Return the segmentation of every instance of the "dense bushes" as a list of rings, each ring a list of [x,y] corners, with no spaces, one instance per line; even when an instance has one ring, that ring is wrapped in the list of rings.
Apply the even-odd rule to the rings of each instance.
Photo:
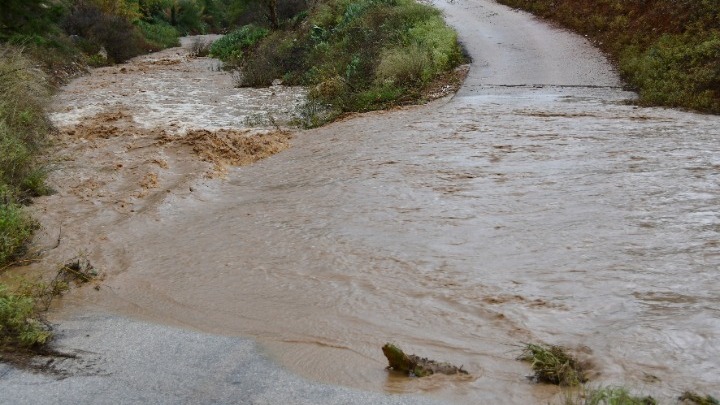
[[[180,45],[179,38],[179,31],[166,22],[162,21],[151,23],[143,21],[138,21],[136,25],[139,28],[147,42],[150,51],[157,50]]]
[[[136,30],[135,26],[123,16],[106,13],[96,6],[80,2],[63,21],[62,26],[66,32],[74,38],[81,50],[90,55],[98,54],[103,48],[106,52],[108,63],[121,63],[133,57],[143,53],[143,39]]]
[[[282,79],[285,83],[312,86],[310,93],[311,102],[331,108],[330,116],[350,111],[363,111],[381,108],[403,101],[416,99],[424,87],[443,73],[454,68],[461,62],[462,56],[455,32],[446,25],[438,9],[409,0],[327,0],[316,5],[309,13],[287,21],[282,29],[273,31],[257,43],[246,33],[255,28],[246,28],[233,34],[237,36],[232,47],[223,42],[215,43],[213,55],[241,66],[241,85],[262,86],[271,84],[275,79]]]
[[[9,292],[6,286],[0,283],[0,350],[7,348],[22,347],[30,347],[43,344],[51,337],[51,334],[38,319],[36,305],[34,298],[27,294],[18,294]]]
[[[230,33],[215,41],[212,45],[210,51],[211,56],[222,60],[231,65],[238,65],[242,60],[243,55],[254,46],[262,39],[268,35],[269,31],[268,29],[256,26],[252,24],[248,24]]]
[[[594,39],[597,45],[604,49],[616,60],[625,79],[639,91],[640,103],[691,108],[709,112],[720,113],[720,0],[655,0],[633,1],[609,0],[499,0],[503,3],[528,10],[541,16],[555,20]]]

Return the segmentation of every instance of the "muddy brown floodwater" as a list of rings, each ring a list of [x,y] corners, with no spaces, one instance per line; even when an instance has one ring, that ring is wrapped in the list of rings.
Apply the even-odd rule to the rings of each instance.
[[[422,392],[452,403],[547,403],[558,391],[528,382],[529,366],[515,360],[521,341],[567,345],[594,362],[594,384],[622,384],[669,402],[685,389],[711,392],[720,386],[720,214],[720,120],[716,117],[658,108],[638,108],[627,103],[634,95],[621,89],[619,79],[601,55],[582,39],[486,0],[460,0],[438,4],[457,28],[474,60],[467,82],[456,96],[419,107],[363,115],[295,135],[291,149],[250,166],[231,169],[221,178],[207,178],[195,158],[150,148],[140,157],[96,143],[96,173],[109,173],[108,185],[136,160],[158,175],[157,193],[133,197],[125,208],[91,193],[82,198],[63,191],[38,203],[49,241],[63,223],[62,246],[48,253],[49,260],[82,248],[107,275],[101,291],[84,289],[69,295],[55,311],[56,318],[93,309],[219,334],[254,337],[285,367],[313,380],[393,393]],[[182,59],[144,75],[137,60],[115,74],[102,70],[71,84],[55,101],[69,107],[54,116],[61,127],[119,107],[145,128],[238,128],[253,103],[264,106],[282,94],[286,101],[296,100],[297,90],[280,88],[244,93],[228,84],[228,75],[208,70],[209,59]],[[388,340],[421,355],[461,364],[475,376],[468,381],[441,376],[410,380],[388,376],[380,347]],[[169,50],[144,60],[160,60],[180,50]],[[60,163],[56,178],[62,181],[67,163]],[[150,164],[158,153],[167,162]]]

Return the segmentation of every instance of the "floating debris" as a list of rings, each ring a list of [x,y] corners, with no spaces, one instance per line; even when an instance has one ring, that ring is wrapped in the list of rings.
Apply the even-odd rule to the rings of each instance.
[[[459,374],[468,374],[467,370],[463,370],[462,366],[458,367],[451,364],[438,362],[414,355],[407,355],[398,347],[387,342],[382,348],[382,350],[389,363],[388,369],[390,369],[407,374],[412,377],[423,377],[438,373],[450,375]]]

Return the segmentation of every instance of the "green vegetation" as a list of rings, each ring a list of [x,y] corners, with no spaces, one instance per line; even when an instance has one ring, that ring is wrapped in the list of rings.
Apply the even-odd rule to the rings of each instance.
[[[628,83],[638,91],[641,104],[689,108],[707,112],[720,113],[720,2],[716,0],[656,0],[634,1],[610,0],[499,0],[504,4],[524,9],[558,22],[589,37],[618,62],[621,73]]]
[[[565,405],[657,405],[657,401],[649,396],[640,397],[630,394],[627,389],[620,387],[603,387],[599,388],[589,389],[583,391],[576,397],[567,397],[565,401]]]
[[[29,348],[46,343],[51,336],[50,332],[38,318],[38,311],[35,300],[31,295],[23,294],[10,293],[4,284],[0,284],[0,349],[6,349],[12,347]]]
[[[254,26],[246,26],[214,45],[211,54],[224,60],[231,66],[239,67],[242,73],[239,86],[266,86],[280,78],[285,84],[311,86],[308,105],[303,108],[307,126],[317,125],[346,112],[374,110],[421,99],[423,91],[433,82],[460,64],[463,58],[455,32],[445,24],[439,11],[432,7],[409,0],[328,0],[318,3],[312,8],[280,22],[280,29],[269,32]]]
[[[43,145],[50,125],[44,114],[44,103],[49,93],[49,89],[43,73],[32,67],[32,63],[19,49],[0,45],[0,267],[20,254],[36,226],[33,220],[23,212],[20,205],[29,201],[30,198],[47,192],[44,182],[44,172],[36,157],[37,153]]]
[[[530,362],[534,373],[535,381],[566,386],[576,386],[587,381],[584,375],[582,368],[576,359],[570,355],[561,346],[555,346],[536,344],[526,344],[519,358],[521,360]]]
[[[86,283],[96,278],[98,274],[86,258],[81,256],[73,259],[59,268],[54,278],[47,282],[40,280],[33,282],[26,280],[21,280],[15,291],[10,292],[7,285],[0,283],[0,351],[23,349],[32,349],[40,347],[50,340],[52,336],[50,329],[42,320],[42,312],[48,309],[52,300],[67,291],[72,283],[81,284]]]
[[[245,54],[261,40],[269,34],[269,30],[252,24],[248,24],[224,36],[213,43],[210,50],[210,55],[215,58],[221,59],[231,66],[236,66],[240,64]]]

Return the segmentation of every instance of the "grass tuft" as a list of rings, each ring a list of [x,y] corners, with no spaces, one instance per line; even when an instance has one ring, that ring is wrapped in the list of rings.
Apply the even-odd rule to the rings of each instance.
[[[567,353],[564,348],[557,346],[534,344],[526,344],[519,359],[525,361],[530,362],[534,373],[534,379],[539,382],[567,386],[576,386],[587,381],[582,369],[575,358]]]
[[[30,348],[36,346],[45,344],[51,337],[51,333],[45,325],[40,321],[35,300],[30,294],[19,294],[9,292],[6,285],[0,283],[0,349],[6,349],[11,347]]]
[[[657,405],[657,401],[650,396],[635,396],[629,393],[627,389],[620,387],[601,387],[603,388],[591,389],[585,394],[585,398],[581,401],[576,403],[579,405]]]

